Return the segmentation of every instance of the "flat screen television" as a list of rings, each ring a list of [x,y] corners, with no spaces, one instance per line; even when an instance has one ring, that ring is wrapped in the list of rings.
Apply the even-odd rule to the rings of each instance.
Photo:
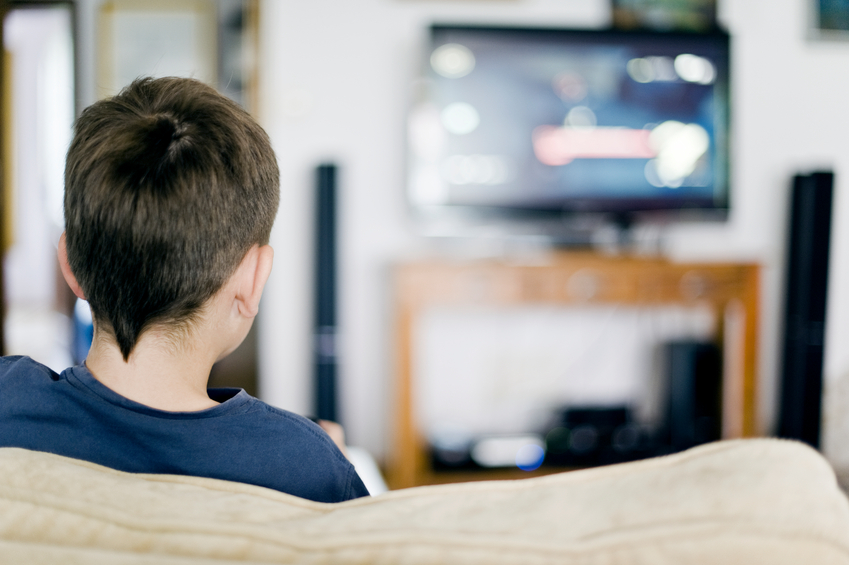
[[[729,35],[719,30],[707,34],[600,30],[582,30],[433,25],[422,76],[408,121],[408,198],[414,210],[429,218],[457,212],[492,218],[566,218],[595,214],[625,220],[644,213],[708,212],[711,218],[725,218],[729,203]]]

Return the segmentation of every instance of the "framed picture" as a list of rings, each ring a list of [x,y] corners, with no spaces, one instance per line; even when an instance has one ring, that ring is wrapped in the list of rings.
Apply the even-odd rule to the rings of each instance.
[[[216,3],[208,0],[109,0],[101,6],[98,25],[99,36],[98,91],[100,97],[114,95],[123,87],[139,76],[179,76],[196,78],[214,86],[217,81],[218,58],[217,54],[218,30]]]
[[[812,4],[812,24],[813,36],[816,38],[849,38],[849,0],[809,0]]]
[[[716,25],[716,0],[612,0],[614,26],[621,29],[646,29],[662,31],[670,31],[675,30],[697,32],[704,32],[712,30]]]

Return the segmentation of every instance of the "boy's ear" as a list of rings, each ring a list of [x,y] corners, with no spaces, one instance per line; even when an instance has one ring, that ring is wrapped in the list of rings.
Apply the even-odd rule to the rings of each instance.
[[[251,318],[257,315],[262,293],[271,271],[273,260],[273,249],[268,245],[259,246],[255,245],[247,253],[237,269],[236,275],[239,279],[236,297],[236,303],[241,315]]]
[[[67,256],[66,241],[66,235],[64,231],[60,237],[57,250],[57,255],[62,275],[73,292],[78,298],[85,300],[84,293],[77,281],[70,267]]]

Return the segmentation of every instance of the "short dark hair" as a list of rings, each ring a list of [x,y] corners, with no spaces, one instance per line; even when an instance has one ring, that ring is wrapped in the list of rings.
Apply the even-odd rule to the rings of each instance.
[[[279,201],[279,170],[268,136],[246,111],[208,86],[196,80],[172,77],[137,79],[114,97],[95,102],[78,117],[66,161],[64,210],[67,252],[70,267],[90,304],[98,327],[112,332],[126,361],[142,333],[155,324],[176,327],[191,323],[200,308],[223,286],[253,244],[267,244]]]

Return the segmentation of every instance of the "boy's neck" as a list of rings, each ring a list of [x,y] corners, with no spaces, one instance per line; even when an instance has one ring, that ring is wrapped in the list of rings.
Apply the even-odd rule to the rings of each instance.
[[[149,327],[139,336],[127,361],[123,357],[115,339],[109,332],[100,330],[98,321],[95,316],[93,344],[86,359],[87,368],[97,380],[120,395],[149,407],[167,411],[198,411],[217,405],[209,397],[206,390],[209,374],[214,363],[235,350],[247,335],[257,314],[262,291],[271,269],[273,252],[269,245],[254,245],[245,255],[235,271],[219,290],[196,312],[190,328],[182,332],[160,326]],[[59,258],[63,273],[77,296],[85,298],[67,262],[63,233],[59,246]]]
[[[165,411],[186,412],[204,410],[218,404],[207,396],[206,388],[210,371],[218,356],[215,352],[196,347],[175,347],[173,341],[151,332],[145,332],[135,347],[126,363],[112,336],[96,336],[86,360],[86,366],[96,380],[122,396],[149,407]]]

